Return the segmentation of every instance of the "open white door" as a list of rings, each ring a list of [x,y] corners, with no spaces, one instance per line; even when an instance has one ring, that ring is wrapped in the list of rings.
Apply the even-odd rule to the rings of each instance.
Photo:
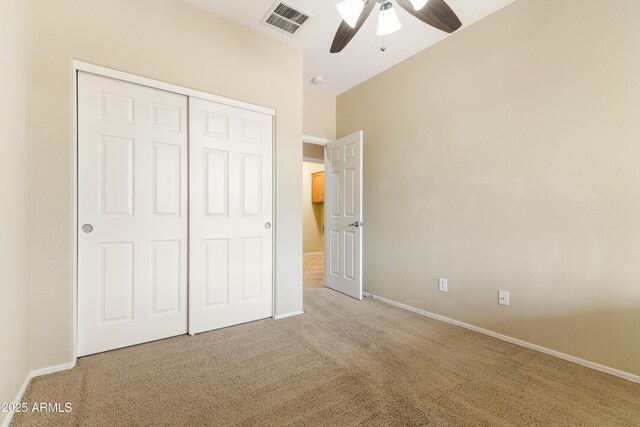
[[[194,334],[273,316],[272,281],[273,261],[272,194],[273,190],[272,175],[273,120],[272,116],[190,97],[189,104],[190,162],[190,219],[189,242],[190,253],[189,294],[189,333]]]
[[[327,144],[325,150],[325,277],[327,287],[358,299],[362,299],[362,189],[362,154],[363,132],[361,131]]]

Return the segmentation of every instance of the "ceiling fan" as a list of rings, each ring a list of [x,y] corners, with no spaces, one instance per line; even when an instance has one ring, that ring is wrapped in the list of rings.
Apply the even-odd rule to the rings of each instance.
[[[336,6],[343,19],[337,31],[330,49],[330,53],[337,53],[342,51],[360,29],[377,4],[379,4],[380,13],[377,34],[383,36],[394,32],[400,29],[401,25],[398,19],[391,0],[344,0]],[[461,22],[457,16],[444,0],[395,0],[399,6],[415,17],[432,26],[448,33],[452,33],[461,27]]]

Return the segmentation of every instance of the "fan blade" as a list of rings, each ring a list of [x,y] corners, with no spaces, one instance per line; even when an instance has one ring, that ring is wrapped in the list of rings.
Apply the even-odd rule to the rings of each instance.
[[[352,28],[343,20],[338,28],[330,49],[330,53],[338,53],[342,51],[360,29],[374,8],[375,4],[376,4],[374,0],[369,0],[365,5],[363,10],[356,24],[355,28]]]
[[[436,28],[448,33],[452,33],[461,27],[462,23],[452,9],[446,4],[444,0],[429,0],[427,4],[421,9],[416,11],[411,3],[407,0],[396,0],[400,6],[412,15],[424,22]]]

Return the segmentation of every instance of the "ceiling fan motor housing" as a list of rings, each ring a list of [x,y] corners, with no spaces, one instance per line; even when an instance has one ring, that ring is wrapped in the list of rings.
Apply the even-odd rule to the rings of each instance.
[[[460,28],[462,24],[460,20],[453,10],[447,5],[446,0],[395,0],[396,4],[414,17],[435,28],[448,33],[452,33]],[[380,5],[381,14],[392,12],[393,5],[392,0],[363,0],[364,6],[354,26],[351,26],[343,20],[338,28],[330,49],[330,53],[337,53],[342,51],[360,29],[376,5]],[[395,13],[393,14],[396,21]]]

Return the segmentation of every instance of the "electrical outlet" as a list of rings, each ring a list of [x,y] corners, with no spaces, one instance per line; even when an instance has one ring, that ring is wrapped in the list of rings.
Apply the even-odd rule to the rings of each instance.
[[[498,303],[502,305],[509,306],[509,291],[503,290],[499,290],[499,296]]]
[[[448,284],[447,279],[441,278],[439,278],[439,291],[444,292],[448,292]]]

